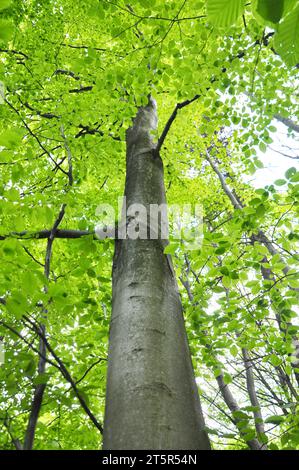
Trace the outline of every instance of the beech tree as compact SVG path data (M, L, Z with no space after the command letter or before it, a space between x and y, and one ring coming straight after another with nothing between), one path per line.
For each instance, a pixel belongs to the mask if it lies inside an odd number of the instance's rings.
M297 307L299 287L297 273L298 151L299 2L295 0L235 0L177 1L143 0L128 3L121 0L44 0L0 0L0 120L1 219L0 330L1 364L0 449L253 449L296 449L299 445L298 419L299 351ZM151 207L177 206L183 228L177 237L175 217L160 217L153 237ZM270 183L257 187L255 177L265 169L269 157L286 169ZM184 223L187 205L201 207L200 235L191 240L189 235L198 219ZM139 222L143 207L147 213L144 226Z

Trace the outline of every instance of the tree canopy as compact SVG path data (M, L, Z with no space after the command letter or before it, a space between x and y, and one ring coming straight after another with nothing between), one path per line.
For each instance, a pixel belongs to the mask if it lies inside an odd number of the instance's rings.
M108 335L111 304L111 269L114 243L112 239L98 240L94 228L106 221L96 213L100 203L117 208L125 183L125 136L139 107L147 104L149 94L157 101L159 121L155 138L164 164L168 204L200 204L203 214L203 237L195 250L184 239L171 241L165 252L172 254L182 298L187 332L208 431L214 449L242 449L255 439L272 450L299 448L298 414L299 352L297 307L299 283L296 274L298 230L295 219L298 212L298 134L299 2L295 0L241 0L171 1L75 0L0 0L0 169L1 173L0 202L1 225L0 232L0 332L5 348L5 362L1 365L0 442L1 449L20 448L24 439L35 386L46 386L35 436L35 449L99 449L104 409ZM270 184L257 188L254 183L255 174L264 167L263 157L278 141L282 127L285 134L278 150L290 164L286 172ZM47 367L42 371L39 366L39 341L43 333L39 325L45 321L47 329ZM270 154L274 165L277 152Z

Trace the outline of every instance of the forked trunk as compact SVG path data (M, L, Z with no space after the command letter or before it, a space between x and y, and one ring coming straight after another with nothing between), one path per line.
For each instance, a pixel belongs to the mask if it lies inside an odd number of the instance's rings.
M187 340L180 297L170 258L163 253L166 241L160 235L157 239L120 239L116 241L113 269L113 293L109 351L106 403L103 449L210 449L210 444L206 433ZM163 165L160 156L155 154L154 147L150 133L156 128L156 107L153 100L149 98L149 104L139 110L132 127L127 131L127 170L125 192L127 207L137 203L142 205L149 211L149 204L162 204L166 202L163 173ZM134 207L129 216L124 216L123 224L132 229L139 219L142 208Z

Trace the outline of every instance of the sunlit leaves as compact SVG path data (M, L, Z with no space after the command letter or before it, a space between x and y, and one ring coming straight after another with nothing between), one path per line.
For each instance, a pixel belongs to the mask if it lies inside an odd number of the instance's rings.
M252 11L257 20L264 25L277 29L277 33L274 36L274 42L276 51L280 54L283 59L288 65L292 66L296 65L299 61L298 17L299 13L299 6L292 0L259 0L252 1ZM234 25L240 18L243 12L245 3L241 0L206 0L207 15L212 24L219 27L228 27Z
M15 148L19 145L24 134L23 130L22 129L14 128L9 128L1 132L0 137L0 146L10 149L14 149Z
M292 10L284 17L279 25L277 34L275 36L274 43L277 50L282 56L288 65L295 66L299 61L299 36L298 32L299 28L299 4L297 7Z
M242 13L244 9L245 1L241 0L208 0L206 1L208 19L216 26L223 27L227 27L232 25L238 20Z
M288 180L292 179L296 174L297 171L295 167L292 167L290 168L286 171L285 176Z
M274 184L277 186L284 186L286 184L286 180L284 179L278 179L274 181Z
M266 423L277 424L282 424L280 423L284 422L285 418L284 416L274 415L273 416L269 416L265 421Z
M284 0L257 0L257 11L265 20L270 21L274 23L278 23L283 13L284 5Z
M7 42L12 38L14 31L14 26L12 21L8 19L0 18L0 44L6 43Z
M10 7L10 6L12 2L12 0L0 0L0 13L3 9L4 10Z

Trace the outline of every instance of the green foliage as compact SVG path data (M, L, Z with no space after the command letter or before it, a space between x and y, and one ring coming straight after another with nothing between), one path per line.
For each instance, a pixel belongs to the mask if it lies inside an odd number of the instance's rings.
M282 20L278 27L278 30L274 40L274 45L277 50L281 55L287 64L291 66L295 66L299 61L299 36L298 32L299 28L299 3L295 8L287 13L287 14Z
M8 19L4 19L0 18L0 44L6 43L7 42L12 38L14 30L14 27L12 21Z
M46 388L35 440L35 449L99 449L102 437L84 412L69 383L55 364L48 363L44 373L38 371L38 336L25 321L24 314L37 324L45 321L49 343L78 385L79 392L99 421L103 422L109 325L111 306L111 268L114 248L112 240L100 241L90 235L75 239L54 238L49 279L43 276L47 241L35 234L52 228L62 204L66 204L65 215L58 228L93 232L96 225L105 222L95 213L99 203L111 204L116 210L125 185L125 133L137 111L151 93L158 105L160 135L176 104L199 95L198 99L178 112L161 150L165 173L165 185L169 204L199 204L203 211L203 238L194 250L183 240L171 240L164 252L172 256L176 269L193 361L214 449L245 449L249 440L257 437L271 449L298 448L298 420L293 342L298 332L296 316L298 281L296 277L298 258L295 247L299 237L296 224L299 174L296 162L258 190L252 182L267 163L264 153L271 156L275 168L277 155L271 150L278 141L277 117L287 116L295 122L298 109L297 83L298 45L298 1L285 1L282 13L281 2L254 2L211 0L204 2L136 2L129 8L125 1L112 2L57 0L18 2L1 0L0 5L0 80L6 87L5 103L0 104L0 219L0 307L1 313L0 334L5 344L5 363L0 368L0 448L11 449L13 445L3 417L9 415L13 435L23 441L35 386L45 384ZM265 435L258 436L255 428L257 407L252 405L246 387L245 368L242 353L245 348L250 356L262 415L265 420ZM220 373L241 408L234 415L224 402L215 379ZM241 205L236 210L215 172L206 159L206 150ZM275 251L257 237L261 231L267 235ZM73 185L68 175L71 154ZM298 148L292 131L289 140Z
M208 19L217 26L223 27L227 27L233 25L239 18L242 13L243 13L245 4L244 0L208 0L206 1Z
M269 21L273 23L278 23L280 20L282 16L284 9L284 0L275 0L277 1L269 0L257 0L257 8L256 10L264 20Z
M285 419L284 416L279 416L276 415L268 417L265 421L267 423L275 424L279 424L283 422L284 422Z
M274 47L288 65L295 66L299 61L299 36L298 32L299 26L299 6L297 0L254 0L251 2L252 8L252 12L260 24L271 27L277 31L274 37ZM226 27L230 27L235 24L240 18L244 11L244 2L241 0L206 0L206 5L208 18L214 26Z

